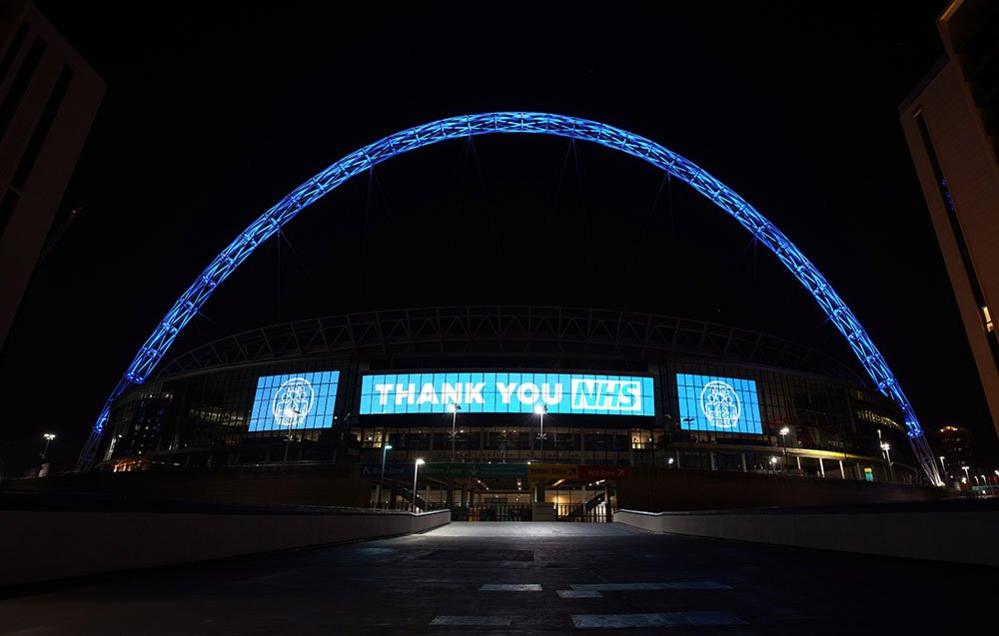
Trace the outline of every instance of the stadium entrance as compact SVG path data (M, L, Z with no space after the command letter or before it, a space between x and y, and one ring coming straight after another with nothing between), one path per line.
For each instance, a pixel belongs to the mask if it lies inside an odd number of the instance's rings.
M628 467L540 463L415 463L411 464L386 464L384 481L381 477L381 466L362 466L362 477L373 477L376 484L371 502L373 508L423 511L451 509L453 521L506 521L611 522L616 502L616 480L628 477Z

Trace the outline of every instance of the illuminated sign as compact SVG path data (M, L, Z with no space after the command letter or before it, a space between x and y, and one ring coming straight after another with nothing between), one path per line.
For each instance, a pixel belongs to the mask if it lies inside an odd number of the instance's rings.
M759 406L759 400L755 380L686 374L676 374L681 428L687 430L752 434L762 434L762 425Z
M449 373L430 373L367 375L362 378L360 415L384 414L447 413L451 404L460 407L461 412L482 413L533 413L538 406L545 406L548 413L650 416L654 415L653 382L652 377L550 373L490 372L453 372Z
M339 377L339 371L325 371L265 376L259 376L249 424L249 432L294 429L332 428Z

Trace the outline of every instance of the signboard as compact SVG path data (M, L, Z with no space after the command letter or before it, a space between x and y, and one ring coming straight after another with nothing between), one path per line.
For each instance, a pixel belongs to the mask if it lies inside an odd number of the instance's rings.
M624 466L602 466L580 465L578 468L578 478L582 480L617 479L627 478L629 475L629 468Z
M413 473L413 463L386 463L384 474L385 478L399 478L406 477L411 478ZM362 464L360 476L363 478L370 478L377 479L381 477L382 473L381 464Z
M532 480L565 479L575 480L578 475L578 466L573 464L554 464L532 463L527 466L528 478Z
M249 423L249 432L297 429L332 428L340 371L324 371L264 376L259 377Z
M534 413L537 407L544 406L547 413L648 416L654 416L654 390L652 377L554 373L488 372L451 372L371 375L363 375L359 411L360 415L387 414L446 413L452 405L460 407L462 413Z
M430 477L446 477L455 478L459 477L513 479L527 478L528 473L526 464L500 464L478 463L428 463L420 470Z
M762 435L762 426L756 382L755 380L676 373L681 429L688 430Z

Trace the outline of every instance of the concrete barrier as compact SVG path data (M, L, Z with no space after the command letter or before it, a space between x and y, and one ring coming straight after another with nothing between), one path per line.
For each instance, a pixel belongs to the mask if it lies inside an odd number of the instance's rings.
M653 513L621 509L614 514L614 521L653 532L754 542L888 556L999 566L999 509L995 506L921 506L901 504L838 509L701 511Z
M355 509L303 509L299 507L286 511L227 510L221 513L206 511L157 513L145 511L93 512L74 510L0 510L0 586L6 586L226 557L398 535L424 531L450 522L450 510L421 513L396 512Z

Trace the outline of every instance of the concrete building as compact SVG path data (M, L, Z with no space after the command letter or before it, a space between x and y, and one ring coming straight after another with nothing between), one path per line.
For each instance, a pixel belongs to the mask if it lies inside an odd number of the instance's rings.
M106 84L29 1L0 2L0 122L0 350L3 345L49 234L63 195L106 89Z
M949 483L963 476L962 467L974 465L973 447L970 433L967 429L950 425L945 425L932 434L932 442L940 460L942 473Z
M938 27L947 53L900 106L901 122L923 190L996 429L999 433L999 342L994 315L999 305L999 122L999 4L988 0L954 0L938 20Z

